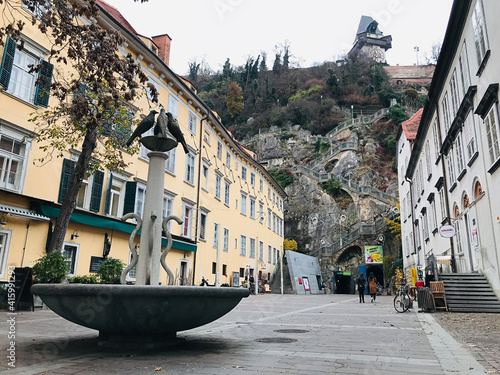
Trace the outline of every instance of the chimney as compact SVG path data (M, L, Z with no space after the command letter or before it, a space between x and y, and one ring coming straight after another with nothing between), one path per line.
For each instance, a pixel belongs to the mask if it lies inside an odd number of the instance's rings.
M170 52L171 43L172 39L167 35L169 34L162 34L164 35L160 35L152 37L152 39L159 49L158 51L158 55L168 67L169 64Z

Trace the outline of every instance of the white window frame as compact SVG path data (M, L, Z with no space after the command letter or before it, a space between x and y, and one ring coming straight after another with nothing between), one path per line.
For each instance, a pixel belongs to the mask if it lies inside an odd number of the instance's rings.
M245 256L246 258L246 236L244 235L240 235L240 256Z
M172 215L173 213L174 197L170 194L164 194L163 198L162 217L163 220L167 217ZM167 224L167 228L170 233L171 231L171 222L170 220Z
M110 195L108 211L106 215L119 218L119 217L123 216L123 209L125 194L126 180L121 178L118 174L112 173L112 179L110 192L111 196ZM113 215L113 212L116 205L116 215Z
M72 242L68 242L64 241L63 244L63 250L61 250L62 254L65 255L66 247L66 246L71 247L76 249L74 259L74 265L73 269L69 268L69 272L68 276L73 277L77 275L79 254L80 248L80 244ZM67 257L66 260L68 259Z
M263 261L264 257L264 243L261 241L259 241L259 261Z
M192 227L193 207L194 206L186 202L184 202L183 205L182 214L182 218L184 221L182 225L181 226L181 236L187 238L191 239Z
M250 172L250 184L251 186L255 186L255 184L256 176L254 172Z
M249 258L255 259L256 253L256 242L255 238L249 238Z
M165 170L169 173L175 176L176 155L176 148L173 148L167 152L167 155L168 157L165 162Z
M12 234L11 230L0 229L0 246L1 244L0 251L0 278L7 278L7 270L8 258L10 250L10 246Z
M203 161L202 168L202 175L203 179L202 184L202 189L208 192L209 182L209 166L207 162L205 161Z
M136 281L137 265L137 264L127 273L126 277L126 281ZM129 251L129 257L128 264L130 265L132 261L132 253L133 252Z
M484 13L482 7L482 1L478 0L472 13L472 26L474 37L475 47L478 65L480 67L489 48L487 35L486 31Z
M191 111L189 111L188 118L188 130L195 135L196 134L197 122L197 116Z
M199 239L202 241L206 241L207 239L207 235L208 217L208 213L205 211L200 210L200 216L199 235Z
M259 188L260 192L263 192L263 184L264 186L263 181L263 180L264 179L260 178Z
M136 194L135 196L136 198L134 206L134 212L142 218L143 216L145 200L146 190L146 186L138 183L136 189ZM139 194L141 194L141 199L139 199Z
M5 124L0 120L0 143L2 142L2 138L7 138L13 141L14 146L11 151L0 149L0 156L3 160L3 162L0 166L0 189L10 190L19 193L23 192L25 183L29 156L32 145L31 136L33 134L19 127L16 127ZM15 173L15 178L11 181L11 169L13 160L17 163L17 169L21 170ZM18 144L21 152L18 153L12 152L15 148L15 144Z
M498 123L498 118L496 109L496 105L491 108L489 112L484 119L484 124L486 127L486 132L488 152L490 159L490 163L493 164L500 158L500 151Z
M271 264L272 260L272 246L270 245L268 245L268 263Z
M256 201L254 197L250 197L250 217L251 219L255 219L256 217Z
M229 150L226 150L226 167L229 168L231 167L231 155Z
M220 174L216 173L215 178L215 190L214 195L216 199L221 200L221 189L222 177Z
M219 141L217 143L217 156L221 161L222 159L222 152L223 148L222 143L223 142Z
M218 237L219 233L219 224L214 222L213 231L213 248L217 249L218 245L218 241L219 241Z
M246 181L247 179L247 169L246 167L242 165L241 170L241 177L243 181Z
M178 110L179 102L177 98L175 98L174 94L171 92L169 92L168 107L168 112L170 112L171 113L173 117L177 119L178 115Z
M242 192L241 195L240 213L245 216L247 215L247 194Z
M268 229L271 229L272 228L272 224L271 220L272 222L271 216L272 218L272 213L271 209L268 209Z
M223 252L228 252L229 248L229 229L227 228L223 228Z
M189 153L187 154L186 155L186 161L185 178L185 182L186 182L191 185L194 186L195 167L196 167L195 157L193 154Z
M227 180L225 180L224 183L224 204L229 207L230 203L230 187L231 183Z

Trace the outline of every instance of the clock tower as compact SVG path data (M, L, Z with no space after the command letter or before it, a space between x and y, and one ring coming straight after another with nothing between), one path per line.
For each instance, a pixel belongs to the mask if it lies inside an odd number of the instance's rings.
M390 35L384 36L382 32L379 30L377 21L373 20L373 18L368 16L362 16L358 28L354 44L348 55L355 53L362 53L378 62L386 63L385 52L392 47L392 38Z

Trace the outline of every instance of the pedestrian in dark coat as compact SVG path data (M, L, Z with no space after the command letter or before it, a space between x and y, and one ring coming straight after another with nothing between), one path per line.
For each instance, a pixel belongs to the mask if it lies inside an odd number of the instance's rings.
M368 278L368 286L369 292L371 295L371 302L374 302L376 298L377 290L377 280L373 273L374 272L371 272Z
M364 304L364 294L366 282L366 280L363 273L361 273L357 280L359 297L360 301L359 300L360 304L362 301Z

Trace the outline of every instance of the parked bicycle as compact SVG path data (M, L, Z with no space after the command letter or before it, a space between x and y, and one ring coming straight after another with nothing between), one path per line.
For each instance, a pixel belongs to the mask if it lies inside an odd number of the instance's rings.
M409 288L406 284L407 283L403 283L401 284L397 284L398 288L398 291L394 298L394 306L395 310L399 313L403 313L407 311L410 307L412 302L412 300L408 292Z

